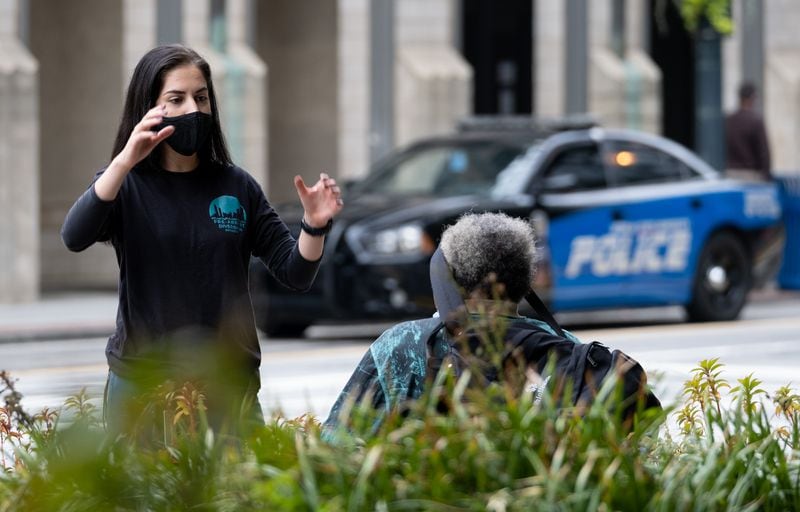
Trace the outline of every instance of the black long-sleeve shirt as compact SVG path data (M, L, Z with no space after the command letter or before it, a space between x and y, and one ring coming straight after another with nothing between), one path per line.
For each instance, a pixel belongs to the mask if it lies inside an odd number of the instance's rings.
M296 290L308 289L315 278L319 263L307 261L300 255L297 244L252 177L240 168L204 164L192 172L178 173L155 168L145 163L134 168L126 177L116 199L106 202L97 197L93 183L69 210L61 232L64 243L71 251L81 251L98 241L110 241L115 250L119 266L119 303L115 333L110 337L106 350L109 367L121 376L133 376L137 364L167 370L174 368L198 369L224 362L255 370L260 365L260 353L248 285L248 270L251 254L260 258L278 280Z

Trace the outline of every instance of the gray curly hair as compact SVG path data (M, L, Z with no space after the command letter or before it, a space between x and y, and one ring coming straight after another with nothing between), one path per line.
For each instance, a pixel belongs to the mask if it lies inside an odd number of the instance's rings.
M518 302L526 295L532 285L535 274L538 257L535 234L531 225L522 219L514 218L502 213L471 213L463 215L454 225L448 227L443 233L440 245L443 254L451 269L456 282L467 294L482 293L486 297L493 297L495 283L500 283L504 288L505 298Z

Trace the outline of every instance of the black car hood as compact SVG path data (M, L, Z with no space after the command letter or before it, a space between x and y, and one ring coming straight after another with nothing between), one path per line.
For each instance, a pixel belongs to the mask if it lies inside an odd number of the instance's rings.
M414 221L426 222L472 210L477 211L529 207L533 204L532 197L525 195L517 195L505 197L500 199L482 195L457 196L440 198L429 196L395 196L372 194L365 194L345 199L344 207L336 219L336 224L357 225L362 228L391 226ZM303 211L299 202L276 206L276 210L287 224L299 224Z

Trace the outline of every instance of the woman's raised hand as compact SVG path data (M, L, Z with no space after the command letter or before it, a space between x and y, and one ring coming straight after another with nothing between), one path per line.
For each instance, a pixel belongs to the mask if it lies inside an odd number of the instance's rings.
M94 189L99 199L106 201L111 201L116 197L126 176L134 166L150 154L155 147L174 132L175 128L171 126L165 127L157 132L151 131L162 122L165 111L165 106L157 106L150 110L134 128L124 148L111 162L104 172L94 183Z
M119 159L121 164L130 169L150 154L157 145L172 134L176 129L172 126L168 126L156 132L152 130L161 123L166 112L166 105L160 105L149 110L138 124L134 128L124 148L116 158Z

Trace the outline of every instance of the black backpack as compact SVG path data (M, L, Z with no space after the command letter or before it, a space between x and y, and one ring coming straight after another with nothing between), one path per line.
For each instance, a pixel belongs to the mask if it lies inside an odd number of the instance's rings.
M612 395L610 404L613 412L619 413L624 421L630 420L636 411L652 408L661 409L661 403L648 386L646 374L639 363L620 350L612 350L597 341L583 344L570 340L534 291L530 290L526 299L541 321L549 325L555 335L529 322L521 321L511 323L505 333L502 360L503 369L509 364L519 363L533 367L548 383L547 387L561 393L569 388L571 396L561 398L577 408L587 407L594 402L598 393L609 377L616 375L618 395ZM431 261L431 277L435 301L443 322L433 329L427 339L428 353L428 375L436 375L443 364L448 364L457 377L470 364L458 343L448 342L450 349L443 353L434 347L440 331L446 327L445 338L460 327L453 319L458 317L458 312L464 310L464 303L441 251L437 249ZM501 369L490 365L484 365L477 376L487 382L497 381ZM472 347L478 344L477 334L467 332L465 338Z

